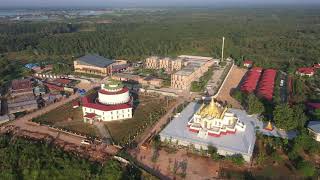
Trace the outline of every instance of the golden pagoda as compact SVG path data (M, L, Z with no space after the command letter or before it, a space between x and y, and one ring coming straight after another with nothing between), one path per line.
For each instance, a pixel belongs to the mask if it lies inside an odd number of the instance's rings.
M210 104L208 105L202 105L202 107L201 107L199 112L197 114L201 116L202 117L209 117L213 118L222 119L224 115L227 110L227 108L223 108L223 107L217 105L217 103L213 100L215 99L212 99Z
M274 130L273 129L273 127L271 121L269 121L268 124L264 129L270 131Z

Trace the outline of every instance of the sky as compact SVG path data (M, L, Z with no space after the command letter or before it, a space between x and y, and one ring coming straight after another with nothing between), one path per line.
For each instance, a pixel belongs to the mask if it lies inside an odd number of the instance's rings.
M205 6L209 5L213 6L218 5L244 5L248 4L259 5L267 4L272 5L289 5L304 4L308 5L312 4L316 4L320 5L320 0L0 0L0 7L61 7L87 7L85 6L92 7L103 7L126 6L131 7L133 6L137 7L148 6Z

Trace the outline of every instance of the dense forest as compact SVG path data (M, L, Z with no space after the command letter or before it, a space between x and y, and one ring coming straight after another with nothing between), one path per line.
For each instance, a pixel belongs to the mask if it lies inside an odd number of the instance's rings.
M100 18L112 20L112 24L100 24L96 23L88 24L61 22L57 23L49 22L34 22L1 24L0 33L0 53L8 53L16 51L22 51L34 59L43 60L42 57L76 57L88 53L98 53L106 57L121 58L132 60L140 60L150 55L175 56L181 54L191 54L220 57L222 35L226 37L226 55L236 58L251 58L261 65L269 67L279 67L283 69L287 68L289 62L300 64L311 64L319 60L320 54L320 9L269 9L176 9L162 10L150 12L146 11L130 11L115 15L107 15ZM91 31L82 31L83 27L91 27Z
M80 159L74 155L68 154L57 148L53 147L49 144L31 141L18 138L13 138L7 134L0 137L0 179L42 179L108 179L112 180L121 179L141 179L141 174L140 170L134 167L130 166L125 167L116 161L112 160L107 161L103 166L97 163L90 162L84 159Z

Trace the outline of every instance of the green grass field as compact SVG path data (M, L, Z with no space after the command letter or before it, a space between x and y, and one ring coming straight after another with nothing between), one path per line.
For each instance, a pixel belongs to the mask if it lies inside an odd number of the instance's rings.
M72 103L68 103L34 120L35 122L39 122L43 124L52 125L56 127L57 127L69 130L75 132L92 136L99 136L98 132L94 126L83 122L83 115L81 107L74 109L73 110Z
M158 120L161 116L165 114L166 110L166 105L167 101L163 98L161 98L158 96L153 97L151 96L141 95L143 96L139 96L139 103L134 111L134 114L132 119L125 120L112 122L106 122L105 124L106 126L109 130L113 138L114 142L122 144L122 143L127 142L127 141L130 135L131 137L140 131L141 132L147 127L146 124L150 125L151 124ZM169 104L174 102L174 100L169 100Z

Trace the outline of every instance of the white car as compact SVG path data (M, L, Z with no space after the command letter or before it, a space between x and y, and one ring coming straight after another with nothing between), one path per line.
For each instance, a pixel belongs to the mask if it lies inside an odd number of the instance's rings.
M88 140L83 140L82 139L81 144L87 145L90 145L90 141Z
M284 80L281 80L280 83L281 88L284 84Z

